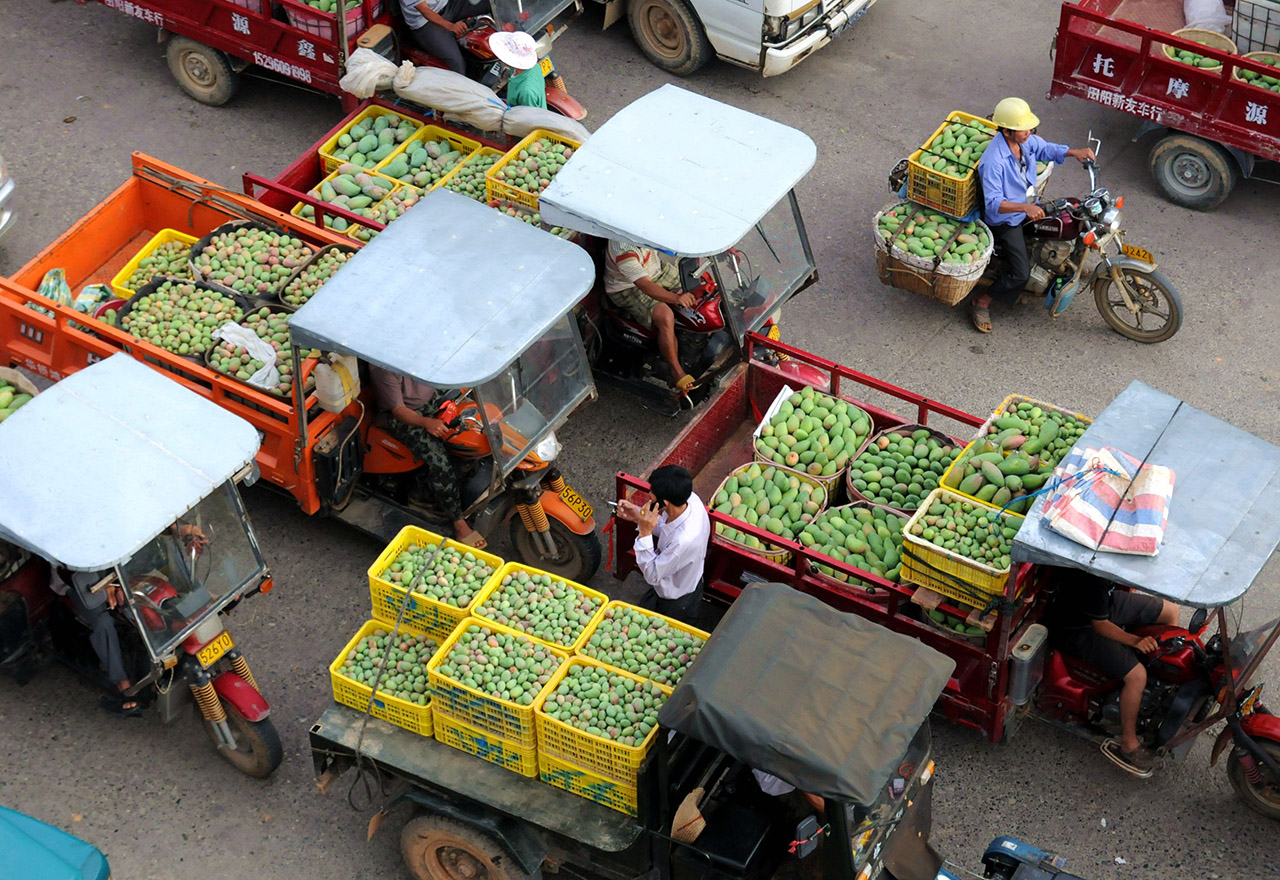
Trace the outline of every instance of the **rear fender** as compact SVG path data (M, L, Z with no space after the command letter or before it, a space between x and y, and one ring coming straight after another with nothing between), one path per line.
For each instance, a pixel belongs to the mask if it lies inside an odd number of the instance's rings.
M594 516L584 521L560 498L558 493L551 490L544 490L540 498L541 505L548 516L557 520L576 535L588 535L596 529L596 523Z
M250 722L257 722L267 718L270 713L270 707L263 696L236 673L228 671L217 676L213 681L215 690L222 701L233 708L241 717Z
M560 89L552 87L546 87L545 92L548 108L572 120L581 120L586 117L587 111L578 101L566 92Z

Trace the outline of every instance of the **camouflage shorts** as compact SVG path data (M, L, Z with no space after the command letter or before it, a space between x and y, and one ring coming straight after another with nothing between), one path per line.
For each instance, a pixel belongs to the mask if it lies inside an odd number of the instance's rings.
M609 298L626 316L647 328L653 328L652 311L659 301L643 293L638 287L632 286L619 291L606 294Z

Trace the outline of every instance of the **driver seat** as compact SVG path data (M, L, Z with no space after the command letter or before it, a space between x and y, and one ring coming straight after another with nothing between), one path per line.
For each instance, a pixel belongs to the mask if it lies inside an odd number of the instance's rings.
M608 318L614 332L619 332L639 338L647 344L656 341L656 332L653 328L647 327L635 320L625 313L617 306L607 292L601 294L602 308Z

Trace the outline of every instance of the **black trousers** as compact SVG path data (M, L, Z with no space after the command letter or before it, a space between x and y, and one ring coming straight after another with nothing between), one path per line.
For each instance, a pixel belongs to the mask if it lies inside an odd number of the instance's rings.
M690 626L698 627L702 600L704 592L704 584L701 580L695 590L676 599L666 599L659 597L651 586L638 602L641 607L680 621Z
M409 32L413 41L419 48L443 61L448 69L454 72L465 75L466 71L463 56L454 34L442 27L429 21L423 26ZM451 0L439 14L448 22L457 22L480 12L480 7L467 0Z
M1030 275L1030 259L1023 229L1020 225L997 224L990 227L1001 247L1004 263L1003 271L986 293L1004 305L1012 305L1026 286Z

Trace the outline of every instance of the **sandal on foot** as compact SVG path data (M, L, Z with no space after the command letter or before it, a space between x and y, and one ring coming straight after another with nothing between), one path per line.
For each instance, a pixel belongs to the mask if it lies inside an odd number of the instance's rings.
M477 531L473 531L465 537L457 538L458 542L472 547L476 549L483 550L487 548L487 542L483 536Z
M103 710L114 717L123 718L141 717L142 710L137 701L131 698L113 697L105 694L100 697L100 705Z
M1101 746L1102 754L1122 769L1140 778L1148 778L1152 776L1155 766L1155 754L1150 750L1140 746L1132 752L1125 752L1119 740L1114 737L1105 741Z
M979 332L987 335L993 331L989 310L989 306L980 306L975 303L970 306L971 320L975 329Z

